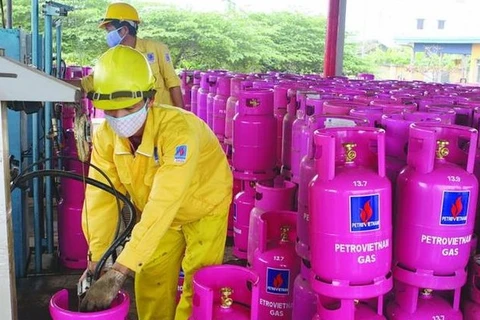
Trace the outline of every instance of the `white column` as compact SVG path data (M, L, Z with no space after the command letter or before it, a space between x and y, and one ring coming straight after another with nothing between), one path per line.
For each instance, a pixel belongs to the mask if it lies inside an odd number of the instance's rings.
M17 308L16 293L15 276L13 244L13 235L11 211L10 186L10 175L9 154L8 135L7 112L7 107L5 102L0 102L0 160L1 164L0 177L0 298L0 319L17 319Z

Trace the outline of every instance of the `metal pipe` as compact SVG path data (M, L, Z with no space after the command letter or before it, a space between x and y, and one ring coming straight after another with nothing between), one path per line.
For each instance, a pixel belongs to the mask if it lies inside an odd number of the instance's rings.
M62 78L62 57L61 53L62 33L62 22L59 18L55 23L56 31L56 58L57 78ZM62 141L63 137L62 118L61 115L57 120L57 130L58 137L53 137L58 141ZM63 167L63 159L59 158L57 164L57 168L62 169ZM56 151L60 151L60 146L58 146L61 143L57 143L58 150ZM55 111L54 117L56 117L56 109Z
M340 0L329 0L329 7L327 25L326 40L324 62L324 76L327 77L334 76L335 74L336 63L337 45L338 28L339 16L339 12Z
M42 269L42 239L40 231L41 230L40 207L40 188L39 179L35 178L33 181L33 200L34 222L34 232L35 260L35 272L40 273ZM39 64L39 56L40 48L38 38L39 40L39 23L38 19L39 15L39 5L38 0L31 0L31 30L32 34L31 38L32 44L32 65L38 68ZM39 160L39 116L37 112L32 115L32 159L33 163L37 163ZM34 166L32 170L38 170L38 166Z
M57 20L55 23L56 31L56 62L57 74L57 78L61 78L61 69L62 67L61 62L62 58L61 53L62 30L61 25L61 20Z
M6 27L7 29L11 29L13 25L13 19L12 4L12 0L7 0L6 5Z
M54 249L53 240L54 235L53 230L53 212L52 189L52 177L46 177L45 190L46 225L46 230L47 252L52 254ZM45 16L45 28L44 35L45 39L44 43L45 67L45 73L50 75L52 71L52 60L53 56L52 51L53 47L52 32L53 34L52 23L52 16L47 14ZM45 102L44 115L45 156L48 160L52 155L52 145L51 141L48 137L51 130L52 110L53 106L52 102ZM46 169L52 169L52 162L49 160L45 162Z
M345 32L346 14L347 0L340 0L339 5L339 13L338 24L337 39L336 58L335 71L335 75L341 76L343 73L344 46L345 40Z

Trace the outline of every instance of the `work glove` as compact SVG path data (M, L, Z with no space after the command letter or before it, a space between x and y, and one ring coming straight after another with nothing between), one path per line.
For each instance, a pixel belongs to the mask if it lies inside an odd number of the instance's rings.
M110 269L98 280L93 284L87 292L85 296L82 300L80 306L80 311L84 312L93 311L97 311L104 310L109 308L112 302L117 296L127 277L127 275L121 272L114 269Z

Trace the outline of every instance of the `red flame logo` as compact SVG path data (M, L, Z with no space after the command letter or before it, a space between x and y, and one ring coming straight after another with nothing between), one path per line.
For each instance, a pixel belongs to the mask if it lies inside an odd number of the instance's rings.
M282 285L284 281L282 276L279 272L275 278L274 278L273 282L273 286L276 288L280 288Z
M373 210L370 204L370 201L372 200L369 200L364 204L363 209L360 209L360 217L363 223L367 223L369 221L373 214Z
M462 196L459 196L453 204L452 203L451 209L451 213L454 218L457 218L460 213L461 213L463 209L462 201Z
M177 155L182 156L183 156L185 152L184 148L179 148L177 151Z

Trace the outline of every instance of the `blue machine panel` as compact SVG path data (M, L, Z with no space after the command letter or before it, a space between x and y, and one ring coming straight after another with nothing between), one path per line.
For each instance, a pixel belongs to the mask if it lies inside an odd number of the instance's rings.
M11 194L12 208L12 217L14 237L15 268L16 275L20 277L25 277L29 251L28 234L28 201L27 192L17 189ZM28 122L27 115L23 112L17 112L8 109L8 123L9 145L10 156L13 156L20 166L20 170L27 165L27 160L24 154L28 149L29 143L27 126ZM0 48L3 48L7 57L11 58L24 63L29 63L29 53L27 50L27 35L21 29L0 29Z

